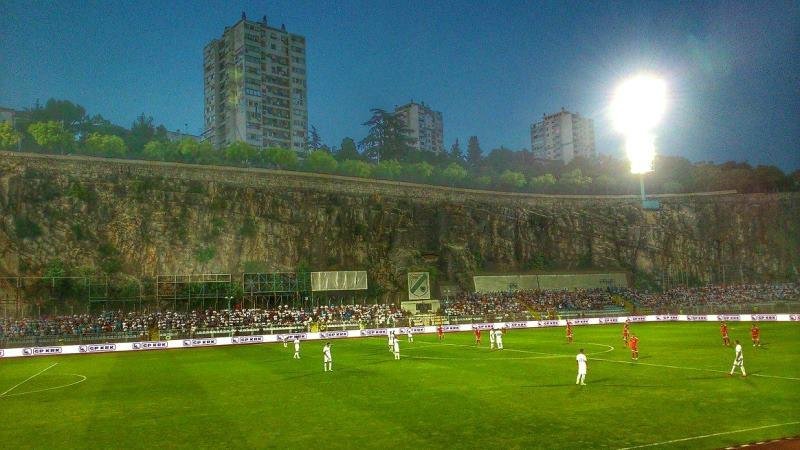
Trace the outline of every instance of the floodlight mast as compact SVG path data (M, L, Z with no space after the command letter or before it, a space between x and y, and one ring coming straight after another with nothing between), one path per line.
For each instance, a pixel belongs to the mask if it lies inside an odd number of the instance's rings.
M652 132L663 116L666 102L666 85L661 79L648 75L638 75L621 83L614 93L611 106L611 114L616 130L626 137L626 152L631 164L631 173L640 175L640 189L642 206L649 209L650 205L646 201L643 178L645 173L651 172L655 155L655 136Z

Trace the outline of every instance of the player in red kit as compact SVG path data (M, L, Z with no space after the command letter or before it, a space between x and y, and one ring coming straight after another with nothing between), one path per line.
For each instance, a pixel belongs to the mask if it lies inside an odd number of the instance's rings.
M573 341L573 336L572 323L569 321L567 321L566 330L566 336L568 343L572 343Z
M631 335L630 340L629 338L628 344L631 350L632 354L632 359L634 360L638 360L639 352L638 345L639 339L635 335Z
M440 341L443 340L444 336L443 327L441 324L437 327L437 334L438 338Z
M728 328L726 322L723 321L720 326L720 331L722 336L723 344L726 346L730 346L730 339L728 335Z
M760 339L760 329L757 324L754 323L751 328L751 336L753 343L754 348L756 346L760 347L761 346Z
M475 328L474 332L476 345L480 345L481 343L481 331L479 328Z
M626 320L623 327L623 341L627 344L629 341L630 334L629 327L630 324L629 320Z

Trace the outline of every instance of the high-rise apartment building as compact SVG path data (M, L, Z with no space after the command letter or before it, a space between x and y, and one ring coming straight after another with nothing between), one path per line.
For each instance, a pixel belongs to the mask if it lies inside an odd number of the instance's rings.
M275 28L268 25L266 15L259 21L248 21L243 13L242 18L231 27L226 27L221 38L212 40L204 49L205 130L202 137L211 141L216 148L222 148L236 141L242 141L261 148L276 147L291 149L299 152L305 150L308 124L307 105L307 83L306 42L304 37L287 32L284 26Z
M531 125L531 143L532 151L535 157L550 160L561 160L565 164L570 162L574 157L581 156L590 158L595 156L595 144L593 123L591 119L584 118L577 114L571 113L563 109L559 112L549 115L544 115L542 121Z
M413 102L395 108L395 115L401 119L408 131L408 135L412 140L412 144L417 150L428 151L438 153L444 151L443 134L443 124L442 113L431 109L423 103L420 104Z

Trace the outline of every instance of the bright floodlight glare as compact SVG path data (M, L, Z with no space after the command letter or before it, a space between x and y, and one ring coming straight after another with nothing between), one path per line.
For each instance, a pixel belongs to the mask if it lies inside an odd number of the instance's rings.
M646 133L630 134L626 137L626 152L631 165L630 171L634 174L643 174L652 171L652 166L655 155L655 137L653 134L645 132Z
M656 126L662 117L666 106L666 85L663 80L647 75L639 75L623 82L616 90L613 97L611 107L611 114L616 130L623 134L640 133L651 130Z

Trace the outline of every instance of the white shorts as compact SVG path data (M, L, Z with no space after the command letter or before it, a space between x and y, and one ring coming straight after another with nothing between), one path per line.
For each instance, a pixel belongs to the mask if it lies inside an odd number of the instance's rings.
M586 371L587 372L585 368L583 369L579 369L578 371L578 375L586 375Z
M324 356L324 358L323 358L325 363L332 362L332 358L328 356Z

